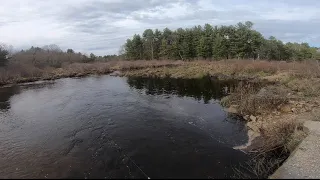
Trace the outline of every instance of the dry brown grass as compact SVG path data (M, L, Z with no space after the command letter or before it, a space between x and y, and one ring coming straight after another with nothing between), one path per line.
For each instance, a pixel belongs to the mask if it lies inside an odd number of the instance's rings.
M286 84L289 88L295 91L303 93L303 95L308 96L314 97L320 95L320 78L294 78Z
M53 79L65 77L84 76L90 74L106 74L116 70L125 71L131 70L135 70L145 68L170 67L171 67L183 64L185 62L179 61L171 61L167 60L159 61L149 61L141 60L139 61L111 61L105 62L83 63L62 63L61 67L57 68L50 66L42 66L41 68L36 66L31 63L19 63L15 62L11 63L6 67L0 68L0 85L11 83L24 82L37 80L44 79Z
M261 136L262 140L260 144L255 148L259 154L260 155L277 150L281 150L282 152L280 153L291 153L299 143L305 137L306 133L303 127L303 123L304 122L289 118L287 119L283 119L278 121L274 121L271 123L264 123L263 127L261 129Z
M252 176L259 179L264 179L269 177L288 157L294 150L302 140L306 137L306 133L303 128L303 121L298 121L293 117L289 118L272 120L270 119L264 121L260 128L261 132L261 136L256 139L252 146L247 149L252 158L250 161L245 164L242 164L241 168L242 170L238 168L234 169L237 175L237 178L252 178Z
M240 168L234 168L235 175L235 179L266 179L269 177L270 173L276 170L286 158L285 157L277 158L273 158L269 156L262 156L264 157L254 158L250 160L250 161L240 165Z
M219 61L197 60L199 61L183 62L179 63L179 66L164 68L159 68L143 69L132 71L127 72L127 75L132 76L156 76L160 77L169 76L175 78L197 78L202 77L208 75L214 75L218 73L235 77L235 78L244 76L247 77L266 77L273 76L278 74L285 73L292 77L297 78L301 78L320 77L320 67L317 61L292 62L276 61L271 61L255 60L257 61L249 60L227 60Z
M212 69L219 72L227 71L231 74L243 73L244 74L257 74L255 73L261 74L265 73L265 75L269 75L282 72L288 72L294 75L304 77L320 77L320 66L318 61L309 60L301 62L295 62L275 61L255 60L257 61L249 60L228 60L226 61L210 61L210 63L204 61L194 62L206 66L211 66Z
M288 93L290 91L283 86L270 85L267 83L258 82L254 83L246 82L248 83L241 82L233 91L230 95L225 97L221 100L221 104L226 107L228 107L232 105L236 105L238 113L244 116L247 115L255 115L255 116L267 113L271 113L273 111L278 109L282 105L287 104L289 100Z
M114 70L134 70L144 68L153 68L162 67L164 66L171 67L184 64L186 62L180 61L164 60L158 61L160 60L152 60L148 61L144 60L139 60L135 61L114 61L108 62L108 65Z

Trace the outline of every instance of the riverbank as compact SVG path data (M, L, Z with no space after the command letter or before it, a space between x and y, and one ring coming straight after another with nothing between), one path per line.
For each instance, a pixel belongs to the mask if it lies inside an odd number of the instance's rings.
M320 116L317 110L320 108L320 86L319 65L315 62L294 63L280 62L254 61L230 61L210 62L201 61L188 63L175 67L170 67L148 68L124 72L124 76L151 77L192 78L199 78L209 76L213 79L235 79L240 81L239 85L227 96L221 100L221 104L225 106L230 113L242 116L247 123L249 140L247 144L236 148L254 156L251 171L259 178L266 178L276 170L290 155L307 135L303 125L306 121L313 120L318 120ZM245 177L245 175L240 176Z
M136 70L144 68L152 68L167 67L178 66L184 63L180 61L142 61L111 61L105 62L85 63L81 63L63 64L61 67L57 68L46 66L48 67L36 67L32 65L10 64L6 67L0 68L0 86L5 85L19 83L32 82L42 80L52 80L61 78L74 77L81 77L93 74L101 75L105 74L109 74L115 71L125 71Z

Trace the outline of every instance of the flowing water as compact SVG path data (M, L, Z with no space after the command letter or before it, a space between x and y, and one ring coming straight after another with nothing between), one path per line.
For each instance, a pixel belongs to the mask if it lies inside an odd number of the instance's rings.
M127 78L104 76L91 76L84 78L71 78L17 85L0 89L0 178L152 178L226 178L235 176L234 170L239 164L247 161L249 157L244 153L232 148L246 142L247 136L242 123L227 114L219 104L219 99L225 95L227 88L234 87L234 82L223 82L213 81L208 78L196 80L135 78Z

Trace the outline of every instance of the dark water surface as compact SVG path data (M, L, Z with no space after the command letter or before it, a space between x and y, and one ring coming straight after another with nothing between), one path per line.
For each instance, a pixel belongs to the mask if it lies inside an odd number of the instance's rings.
M219 104L217 100L224 96L226 87L233 87L233 82L216 82L205 78L201 80L187 80L128 78L104 76L75 79L70 78L51 81L26 84L0 88L0 178L144 178L148 177L153 178L228 178L234 175L233 168L248 160L247 155L232 148L237 145L243 144L247 139L243 124L227 115Z

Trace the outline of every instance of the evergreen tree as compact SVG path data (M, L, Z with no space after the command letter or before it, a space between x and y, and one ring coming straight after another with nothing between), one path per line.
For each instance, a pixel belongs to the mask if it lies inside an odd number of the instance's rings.
M7 53L9 52L0 46L0 67L3 66L5 66L7 64L8 58L9 57L7 57L9 53Z
M266 39L257 31L253 29L253 23L249 21L243 23L239 23L235 25L214 27L209 24L205 24L203 27L199 25L191 28L178 28L175 32L165 27L164 31L148 29L143 32L142 37L139 35L134 35L132 39L128 39L124 46L124 54L127 59L137 60L140 59L170 59L189 60L198 58L205 59L229 59L233 58L242 59L256 59L279 60L300 60L320 57L320 52L315 48L310 47L307 43L289 43L285 44L281 41L273 37Z

